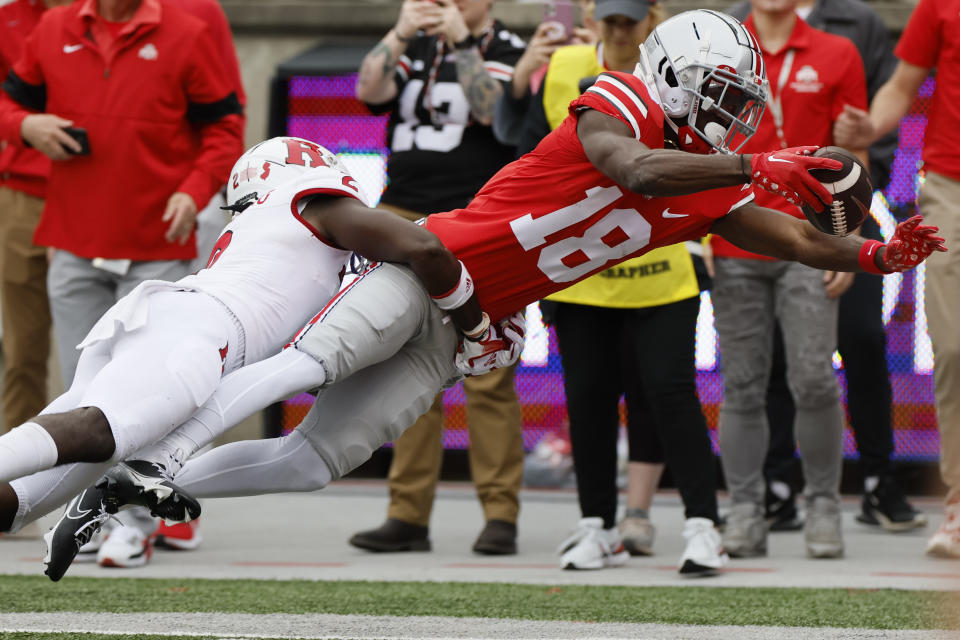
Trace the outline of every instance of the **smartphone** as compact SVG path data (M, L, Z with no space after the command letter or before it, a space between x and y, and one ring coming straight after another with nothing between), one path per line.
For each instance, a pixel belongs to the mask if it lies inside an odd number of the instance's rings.
M572 39L574 26L574 3L570 0L550 0L544 4L543 15L543 21L548 21L557 23L562 25L566 36L565 41L568 42ZM558 37L563 37L558 34Z
M81 156L90 155L91 151L86 129L77 127L67 127L63 130L81 145L81 149L79 152L75 152L71 149L66 149L70 154Z

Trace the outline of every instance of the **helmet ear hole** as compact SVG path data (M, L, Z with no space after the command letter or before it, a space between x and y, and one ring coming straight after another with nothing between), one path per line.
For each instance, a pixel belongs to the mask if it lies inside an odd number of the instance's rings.
M715 11L699 9L678 14L658 25L643 44L644 54L648 59L658 61L655 68L644 80L657 90L664 112L696 138L686 145L687 134L681 137L681 148L702 153L701 141L707 144L707 151L736 152L754 132L766 101L766 76L759 47L753 37L739 21ZM737 133L742 134L735 149L731 147ZM713 123L707 131L706 124Z

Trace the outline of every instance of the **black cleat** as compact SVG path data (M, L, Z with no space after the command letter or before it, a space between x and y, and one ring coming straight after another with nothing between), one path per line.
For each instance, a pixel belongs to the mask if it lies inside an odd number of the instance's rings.
M112 497L121 505L139 505L148 508L153 515L169 522L188 522L200 516L201 507L199 502L171 481L163 465L145 460L129 460L118 464L111 469L98 481L96 486L104 491L105 495Z
M62 517L44 537L47 547L47 552L44 562L46 566L44 573L53 581L59 581L70 567L80 548L88 542L112 513L116 513L118 506L115 501L105 496L98 488L92 487L85 490L69 502Z

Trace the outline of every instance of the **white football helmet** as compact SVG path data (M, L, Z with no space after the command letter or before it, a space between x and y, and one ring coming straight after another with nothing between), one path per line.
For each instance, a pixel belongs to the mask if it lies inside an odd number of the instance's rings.
M282 136L263 141L247 150L239 159L232 168L227 188L225 208L239 214L270 190L316 167L328 167L348 175L348 172L336 155L316 143L296 137Z
M640 48L641 54L635 74L657 91L669 124L677 133L681 149L701 153L713 152L734 153L754 134L766 104L767 84L765 68L759 46L746 28L733 17L711 10L695 10L679 14L658 25Z

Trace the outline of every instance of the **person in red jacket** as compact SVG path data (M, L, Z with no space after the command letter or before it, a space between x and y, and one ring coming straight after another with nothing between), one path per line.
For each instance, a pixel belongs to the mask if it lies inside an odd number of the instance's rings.
M152 517L146 509L135 508L124 511L111 521L111 527L106 527L81 550L78 561L96 562L103 566L118 567L137 567L146 564L150 558L150 549L155 541L158 547L170 547L178 549L195 549L202 540L196 522L167 525ZM217 0L162 0L162 6L174 7L200 19L207 27L223 66L229 86L236 92L241 105L245 105L245 95L242 85L238 61L228 21ZM208 203L196 202L200 209L196 222L197 257L187 268L191 273L203 267L226 221L225 212L221 210L224 200L218 192Z
M5 360L2 396L3 431L11 429L46 406L47 363L50 347L49 335L51 324L46 285L47 261L45 248L33 244L33 234L41 215L51 162L40 153L17 144L20 132L4 127L0 132L0 259L3 265L0 283L0 301L4 310L2 347ZM70 0L15 0L0 5L0 78L6 77L23 50L24 42L48 7L61 5Z
M48 11L26 41L22 54L3 84L4 94L0 99L0 130L20 132L14 142L33 146L53 160L45 207L34 241L57 250L49 266L48 283L51 309L65 385L71 382L79 354L75 348L95 322L113 303L145 279L175 280L187 274L195 252L196 214L225 183L231 164L243 151L241 108L235 87L223 66L221 53L204 21L171 3L158 0L83 0ZM90 153L68 132L70 126L85 130Z

